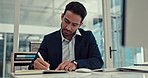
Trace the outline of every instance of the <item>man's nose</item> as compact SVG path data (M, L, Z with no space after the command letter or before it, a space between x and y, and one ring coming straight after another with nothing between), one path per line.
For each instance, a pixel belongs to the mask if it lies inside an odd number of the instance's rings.
M67 30L71 30L71 26L72 28L71 24L68 24L66 27Z

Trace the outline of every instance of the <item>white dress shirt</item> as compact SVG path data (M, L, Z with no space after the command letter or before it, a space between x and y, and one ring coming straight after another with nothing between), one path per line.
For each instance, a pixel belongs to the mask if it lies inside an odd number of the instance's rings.
M65 38L64 37L62 33L62 32L61 30L62 44L62 61L70 61L75 60L75 39L76 35L80 35L81 36L80 32L78 31L80 30L77 30L75 35L72 37L71 41L70 41Z

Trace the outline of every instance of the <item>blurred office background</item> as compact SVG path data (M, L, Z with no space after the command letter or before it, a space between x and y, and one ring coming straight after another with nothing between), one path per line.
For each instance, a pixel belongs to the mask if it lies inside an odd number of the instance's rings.
M36 41L41 42L43 38L44 35L60 29L61 18L61 14L63 11L66 4L73 0L0 0L0 77L9 77L10 69L11 53L14 52L29 52L29 43L32 41ZM105 63L104 68L117 67L133 65L135 63L139 63L144 61L143 58L143 48L136 48L122 47L121 44L121 31L122 19L121 21L122 15L122 0L75 0L81 2L85 5L88 12L88 14L84 21L84 23L82 27L83 28L87 30L92 30L96 38L98 46L101 52L102 56L103 59ZM111 55L113 56L110 56L109 51L111 51Z

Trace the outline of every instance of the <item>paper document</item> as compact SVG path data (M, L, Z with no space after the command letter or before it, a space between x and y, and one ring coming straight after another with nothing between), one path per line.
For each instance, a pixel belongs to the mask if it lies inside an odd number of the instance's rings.
M39 74L48 74L61 73L67 73L67 71L61 70L16 70L15 73L15 75L26 75Z
M29 74L27 75L32 74L42 74L42 70L16 70L15 73L15 75L26 75Z

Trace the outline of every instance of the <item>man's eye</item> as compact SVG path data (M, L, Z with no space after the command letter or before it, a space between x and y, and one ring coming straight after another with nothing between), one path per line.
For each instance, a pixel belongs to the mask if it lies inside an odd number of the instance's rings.
M73 26L78 26L78 24L73 24Z
M69 23L69 21L65 19L64 21L67 23Z

